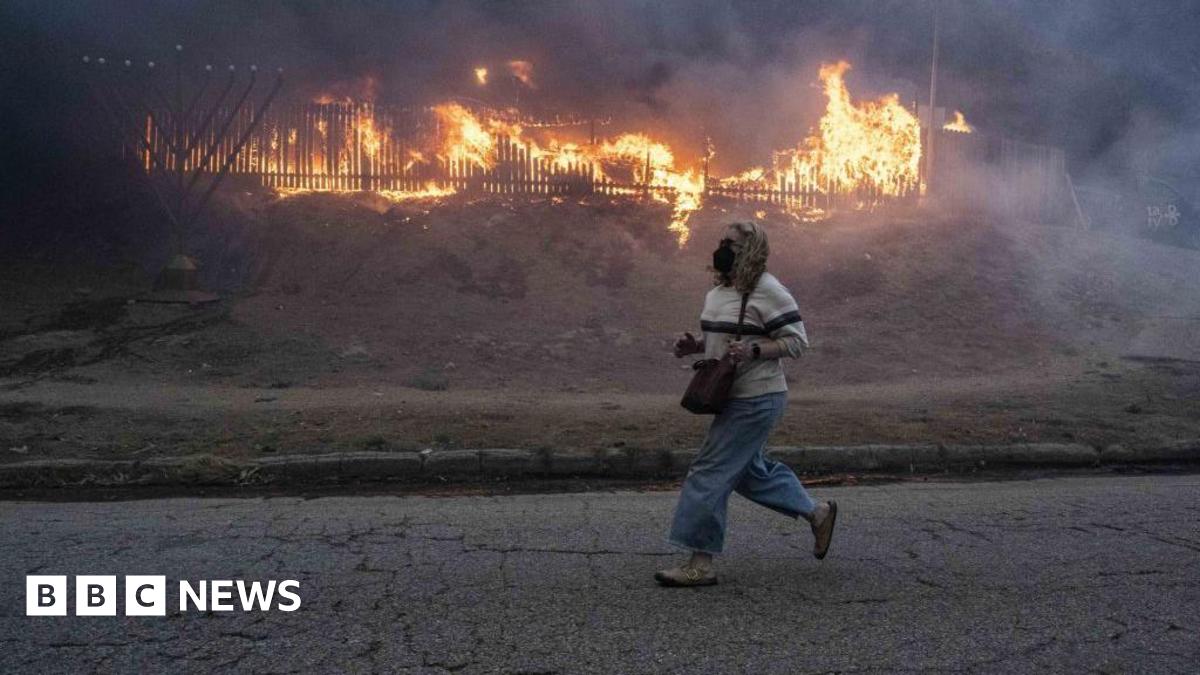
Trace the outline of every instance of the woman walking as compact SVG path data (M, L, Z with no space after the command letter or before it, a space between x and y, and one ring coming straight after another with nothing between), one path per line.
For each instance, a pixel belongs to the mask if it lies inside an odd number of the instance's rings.
M712 556L723 551L728 496L733 491L759 504L790 517L807 519L815 538L813 554L823 560L829 548L837 513L836 502L815 503L789 467L764 456L766 440L787 404L787 387L780 358L798 358L809 342L796 304L788 290L766 268L769 249L765 231L754 222L732 223L713 255L714 287L708 292L701 316L702 339L697 340L688 332L674 344L676 358L703 352L706 358L718 358L727 353L736 364L736 375L727 405L713 420L704 443L689 469L681 491L667 541L691 552L691 558L678 567L657 572L655 578L661 584L671 586L709 585L718 583ZM734 340L743 294L749 294L742 329L743 340Z

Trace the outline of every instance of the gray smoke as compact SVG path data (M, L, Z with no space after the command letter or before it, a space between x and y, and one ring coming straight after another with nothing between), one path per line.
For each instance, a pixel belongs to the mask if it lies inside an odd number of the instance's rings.
M769 161L770 151L799 142L819 116L822 101L816 75L820 62L845 59L855 65L848 79L854 95L866 98L895 90L906 103L927 100L932 30L932 0L824 1L641 0L538 2L436 2L431 0L342 2L196 0L170 2L80 0L68 3L10 0L3 9L5 41L18 56L5 65L5 121L51 135L71 125L70 110L90 105L81 93L62 91L83 52L137 60L160 59L179 41L195 61L286 67L292 96L305 97L326 90L352 92L370 77L381 102L419 105L462 94L508 104L519 92L523 108L533 111L610 115L631 127L647 127L665 135L693 159L707 134L717 143L717 169L726 172ZM1065 148L1074 176L1102 176L1134 168L1194 182L1200 104L1200 42L1190 38L1200 21L1197 3L1178 0L1151 3L940 0L941 34L940 104L963 111L983 131ZM472 82L472 67L483 64L499 70L513 58L534 62L537 90L520 89L507 80L481 91ZM50 120L26 120L56 106Z

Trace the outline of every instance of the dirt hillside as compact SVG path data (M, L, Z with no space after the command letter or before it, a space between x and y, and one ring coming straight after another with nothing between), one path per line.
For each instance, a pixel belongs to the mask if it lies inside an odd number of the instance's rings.
M0 362L11 375L92 362L97 370L186 381L190 370L216 383L333 385L364 381L449 389L509 387L590 391L675 392L687 381L687 365L668 356L675 333L697 331L711 251L728 221L757 217L769 227L772 249L769 269L794 293L814 347L804 360L786 363L790 379L811 386L983 375L1044 368L1051 362L1130 355L1199 359L1200 295L1196 274L1199 252L1104 234L922 212L850 213L819 222L804 222L782 211L716 202L693 216L691 238L681 249L666 228L667 206L605 199L574 201L451 198L397 206L379 198L305 195L280 200L259 195L228 203L217 228L199 246L205 282L227 298L217 307L198 310L125 302L142 294L147 281L107 270L97 279L75 280L61 271L11 269L5 292L7 341L0 343ZM97 331L117 331L96 354ZM165 333L150 327L172 323Z
M726 222L758 216L753 208L733 203L711 205L693 218L691 240L681 249L664 227L666 207L608 201L571 203L452 199L413 207L315 196L302 196L256 208L242 244L253 264L252 295L238 301L231 315L236 322L271 339L318 342L342 360L364 365L321 375L321 382L363 377L394 382L444 382L448 388L523 386L673 393L687 379L686 367L667 355L674 333L697 329L711 251ZM1198 315L1194 251L1076 231L912 212L858 213L810 224L769 208L761 213L772 238L770 269L794 293L813 341L810 357L787 365L791 378L813 386L976 375L1043 367L1050 361L1155 348L1145 336L1164 315Z
M668 206L625 200L449 199L398 205L370 196L303 195L285 199L240 192L221 206L211 228L194 242L207 287L222 291L221 302L200 307L142 303L151 281L135 267L12 265L0 272L0 445L16 449L4 458L209 451L227 455L368 448L477 447L688 447L700 442L706 419L681 413L677 402L691 371L669 353L676 333L697 330L712 249L729 221L754 217L767 225L772 248L769 269L794 293L813 345L801 360L785 362L794 407L773 438L773 444L1029 440L1148 443L1200 436L1200 320L1197 273L1200 252L1102 233L964 217L922 210L850 213L810 223L774 209L713 201L692 218L691 240L681 248L666 228Z

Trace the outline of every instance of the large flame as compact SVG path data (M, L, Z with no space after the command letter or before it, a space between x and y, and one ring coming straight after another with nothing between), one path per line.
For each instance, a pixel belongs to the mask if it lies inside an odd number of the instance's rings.
M481 120L467 108L457 103L447 103L435 107L434 111L439 123L439 141L438 156L445 160L454 161L465 161L485 170L493 168L497 161L497 141L500 136L520 138L523 131L520 125L492 117Z
M844 61L821 66L819 73L827 103L815 131L795 146L775 153L772 168L755 167L715 181L720 187L735 194L760 194L764 190L781 190L790 195L854 195L860 204L871 203L878 195L893 196L909 194L918 188L921 153L920 126L916 117L900 103L897 94L890 94L877 100L857 103L853 101L845 82L845 75L851 66ZM810 200L804 208L805 212L815 212L815 206Z
M625 133L611 140L588 144L561 141L553 138L541 142L526 135L521 125L490 116L481 117L456 102L435 106L440 128L440 145L437 156L454 162L465 161L483 170L493 169L498 161L498 138L507 137L528 148L531 158L564 170L586 163L591 165L596 179L609 179L628 184L630 191L636 191L638 185L647 187L646 192L659 201L674 203L669 229L676 234L681 247L686 242L690 233L687 224L688 217L700 207L704 188L703 179L697 170L680 170L670 146L639 133Z
M836 202L813 196L852 195L862 204L886 195L909 195L919 188L921 156L920 125L894 93L872 101L853 101L844 79L851 66L842 61L821 66L819 74L826 100L824 112L812 133L793 147L775 153L771 168L755 167L705 185L707 172L683 164L673 147L647 133L631 132L584 142L556 130L554 125L522 124L516 110L477 112L453 101L432 107L436 131L411 138L395 135L389 125L399 119L386 109L377 114L373 99L375 82L371 77L353 85L364 93L356 98L339 89L313 99L323 107L319 112L300 112L296 126L278 125L246 146L245 171L260 170L278 176L271 184L295 194L310 190L349 191L355 187L373 190L395 200L445 196L480 176L483 190L505 191L504 179L490 173L517 153L520 162L536 163L536 174L591 181L602 193L641 195L673 205L669 226L681 246L689 240L689 216L701 207L707 188L751 200L769 200L815 212ZM533 64L512 60L506 64L509 75L533 89ZM960 112L944 129L970 132ZM473 71L477 84L488 84L489 70L480 66ZM535 177L531 183L536 191L548 184ZM710 160L715 154L707 143L702 156Z
M845 61L821 66L819 74L827 100L826 110L818 125L818 133L805 139L790 154L790 165L784 168L799 176L807 176L814 171L823 185L834 192L852 192L866 186L887 195L905 194L918 181L921 155L920 126L918 119L900 103L896 94L889 94L877 100L854 104L845 83L845 73L852 67Z

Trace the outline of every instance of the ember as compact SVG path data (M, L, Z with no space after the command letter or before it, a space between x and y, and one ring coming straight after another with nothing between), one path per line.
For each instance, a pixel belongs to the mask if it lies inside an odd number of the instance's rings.
M533 80L533 67L532 63L522 60L512 60L508 64L510 74L528 88L535 88Z

